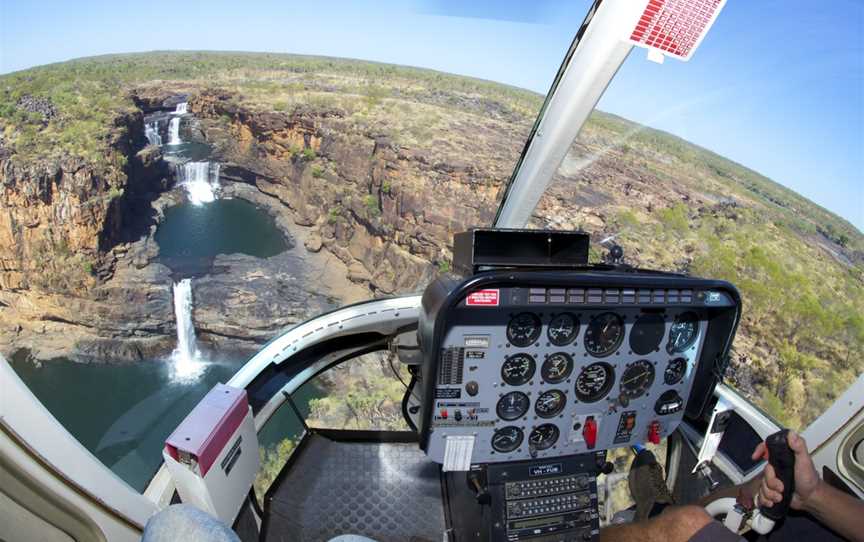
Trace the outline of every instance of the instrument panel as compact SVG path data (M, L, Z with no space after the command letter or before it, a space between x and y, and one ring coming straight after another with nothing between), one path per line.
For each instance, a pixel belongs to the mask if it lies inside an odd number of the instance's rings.
M450 437L473 437L470 452L472 464L514 461L584 453L659 440L673 431L681 420L691 391L709 323L703 293L678 289L649 290L647 299L639 288L610 289L513 287L467 293L450 312L435 354L438 358L428 416L428 440L425 448L430 458L446 465ZM726 293L714 292L721 297L715 303L734 304ZM581 292L582 303L572 303L572 291ZM484 303L472 304L472 295Z

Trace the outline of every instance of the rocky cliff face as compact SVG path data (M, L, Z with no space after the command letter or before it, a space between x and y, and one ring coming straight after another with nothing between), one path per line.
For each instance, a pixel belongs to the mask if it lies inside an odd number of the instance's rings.
M0 290L39 289L54 292L80 293L93 286L97 272L112 272L103 259L105 252L125 238L138 217L137 200L164 189L167 170L164 163L149 149L136 154L132 149L144 147L140 139L142 116L138 113L121 116L116 120L117 134L104 164L92 164L78 158L64 158L33 163L19 163L14 154L0 160Z
M252 184L294 211L296 223L313 228L307 247L311 252L325 248L349 266L349 278L384 294L413 291L425 283L450 260L449 246L454 233L473 225L491 223L498 195L509 173L509 163L494 157L503 148L511 155L518 154L519 139L506 132L485 131L470 154L449 149L447 143L419 150L397 145L384 135L355 130L339 109L301 107L290 113L252 111L238 105L229 93L204 92L189 99L192 112L206 120L202 127L225 163L222 177ZM466 154L476 158L466 163Z
M142 272L152 247L131 244L153 224L150 202L168 185L168 170L155 148L142 149L142 113L134 112L116 118L114 135L103 163L95 164L71 157L20 164L15 155L0 158L0 313L0 351L10 354L22 348L41 358L60 356L135 359L166 347L164 333L170 331L172 317L167 269L152 269Z

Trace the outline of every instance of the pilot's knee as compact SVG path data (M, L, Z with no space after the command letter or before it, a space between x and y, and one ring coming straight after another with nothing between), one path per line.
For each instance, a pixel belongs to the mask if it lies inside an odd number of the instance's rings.
M667 508L667 511L663 514L674 514L674 521L678 527L688 538L700 530L712 521L711 516L706 512L704 508L697 506L690 505L671 508Z

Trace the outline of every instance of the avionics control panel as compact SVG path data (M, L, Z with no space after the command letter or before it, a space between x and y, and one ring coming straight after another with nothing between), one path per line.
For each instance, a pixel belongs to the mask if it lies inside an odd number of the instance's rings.
M436 292L424 296L425 325L421 322L425 366L423 444L429 458L446 465L454 453L469 454L472 464L542 459L658 441L672 432L681 421L697 380L700 395L713 388L717 356L727 348L738 312L737 291L723 283L674 276L606 275L543 271L520 273L492 273L473 285L439 285L449 291L449 300L434 308ZM699 398L690 408L701 408Z
M486 471L489 491L492 498L492 516L499 520L491 523L490 540L507 540L512 542L520 540L570 540L582 542L595 539L599 531L599 520L597 512L596 455L592 454L584 454L548 463L536 462L521 462L492 465Z

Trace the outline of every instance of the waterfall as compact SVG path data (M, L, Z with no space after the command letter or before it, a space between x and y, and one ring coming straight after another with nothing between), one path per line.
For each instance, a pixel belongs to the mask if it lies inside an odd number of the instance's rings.
M215 200L218 191L220 187L219 177L220 171L220 164L208 162L190 162L183 164L178 169L178 175L180 184L186 190L189 201L194 205L201 205Z
M169 140L168 145L178 145L182 143L179 135L180 119L179 117L175 117L170 120L169 125Z
M179 378L188 378L196 376L201 371L201 364L200 353L197 348L195 330L192 315L193 304L191 279L183 279L173 285L174 307L177 331L177 346L171 355L174 363L174 374Z
M145 135L150 145L162 146L162 141L161 136L159 133L159 123L160 122L156 121L145 123Z
M188 106L187 102L177 103L174 114L177 115L182 115L187 114Z

